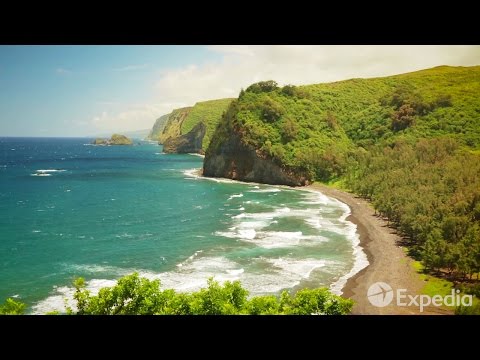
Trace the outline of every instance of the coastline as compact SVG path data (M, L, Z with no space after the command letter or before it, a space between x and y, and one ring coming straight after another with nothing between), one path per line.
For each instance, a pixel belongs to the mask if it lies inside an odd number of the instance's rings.
M342 290L344 297L353 299L355 303L351 314L386 315L418 315L451 314L447 311L433 306L426 307L422 313L417 306L396 306L395 301L384 307L374 307L367 298L368 287L376 282L384 282L388 284L394 289L407 289L407 294L420 295L425 284L420 278L419 274L415 271L412 265L413 260L406 255L398 243L401 239L394 229L390 228L386 221L375 215L373 207L366 200L359 198L352 194L320 184L315 183L305 188L320 192L325 195L337 199L350 207L351 213L346 219L356 225L360 240L360 244L367 256L369 265L348 279Z

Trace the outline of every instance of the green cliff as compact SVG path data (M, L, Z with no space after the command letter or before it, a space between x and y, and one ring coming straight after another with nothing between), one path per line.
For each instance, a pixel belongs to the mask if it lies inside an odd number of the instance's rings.
M203 154L202 146L202 142L204 138L206 131L206 127L204 123L200 122L191 130L187 133L183 135L173 138L169 138L164 142L163 147L163 151L166 153L198 153Z
M164 144L169 139L174 139L187 134L193 130L199 123L203 123L205 126L204 134L201 140L201 145L197 152L204 152L208 146L217 125L221 118L223 112L226 110L233 99L220 99L196 103L193 107L187 107L173 110L170 114L164 115L157 119L149 135L149 139L159 141L160 144ZM197 147L191 144L186 147ZM186 138L184 137L182 141L184 142Z
M235 154L251 153L253 157L250 162L267 159L278 167L280 172L298 175L298 179L290 181L291 185L303 184L315 180L327 181L338 178L344 174L353 153L367 149L377 144L392 144L401 139L411 144L421 138L430 138L449 135L462 146L478 149L480 142L480 104L478 98L480 91L480 67L441 67L382 78L356 79L324 84L279 87L273 81L254 84L241 93L239 98L232 103L219 125L206 152L204 171L206 175L232 177L253 181L264 181L264 173L258 178L249 166L241 172L233 171L237 163ZM276 178L266 182L277 183Z

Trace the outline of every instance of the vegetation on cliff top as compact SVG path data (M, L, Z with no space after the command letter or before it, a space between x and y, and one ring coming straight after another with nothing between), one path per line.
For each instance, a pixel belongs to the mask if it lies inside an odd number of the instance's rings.
M385 78L355 79L326 84L279 87L273 80L250 85L231 105L219 124L206 156L213 154L234 134L241 138L242 143L255 149L260 156L271 158L277 164L309 175L312 180L335 181L371 200L380 214L387 217L404 234L412 254L421 259L428 270L448 275L455 280L479 277L480 263L480 67L440 67ZM472 284L470 291L478 291L478 285Z

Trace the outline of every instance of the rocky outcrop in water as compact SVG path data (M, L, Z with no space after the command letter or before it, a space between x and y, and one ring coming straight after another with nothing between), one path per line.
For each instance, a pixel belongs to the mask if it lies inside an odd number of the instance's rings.
M95 139L93 143L95 145L101 145L105 146L110 145L131 145L133 144L132 140L123 135L115 134L113 134L111 138L112 139L107 139L99 138Z

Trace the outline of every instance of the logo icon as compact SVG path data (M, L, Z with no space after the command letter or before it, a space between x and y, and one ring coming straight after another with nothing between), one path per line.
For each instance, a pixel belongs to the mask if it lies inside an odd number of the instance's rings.
M388 284L383 282L376 282L370 286L367 292L368 299L371 304L377 307L384 307L388 305L392 302L393 298L393 291L392 287Z

